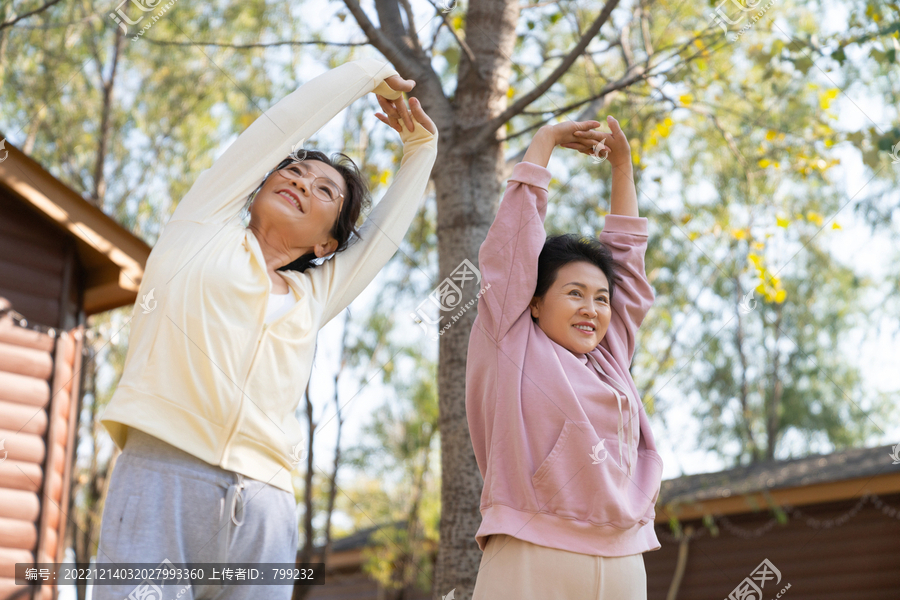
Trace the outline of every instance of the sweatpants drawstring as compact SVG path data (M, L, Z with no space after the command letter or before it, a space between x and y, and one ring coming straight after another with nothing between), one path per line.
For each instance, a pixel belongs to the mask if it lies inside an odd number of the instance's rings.
M242 490L245 486L243 479L243 474L235 473L237 481L229 486L226 495L226 505L229 511L231 520L236 526L240 526L244 521L244 502L242 494ZM240 503L240 521L237 519L238 503Z

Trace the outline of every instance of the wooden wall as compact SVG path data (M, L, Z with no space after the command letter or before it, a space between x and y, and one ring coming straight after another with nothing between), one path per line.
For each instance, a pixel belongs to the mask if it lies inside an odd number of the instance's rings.
M80 388L82 335L80 279L82 275L73 237L31 207L13 197L7 188L0 186L0 295L30 324L54 329L51 335L18 326L8 314L0 320L0 438L5 446L0 455L0 599L31 597L13 584L15 562L57 562L63 559L63 544L69 500L69 481L75 442L75 428ZM54 590L46 586L35 597L52 598Z
M57 226L52 225L32 209L13 199L5 188L0 187L0 296L8 299L16 310L30 321L67 330L77 327L78 287L72 279L77 276L75 246L70 236L61 232Z
M47 334L21 328L8 315L0 320L0 440L4 441L0 465L0 599L16 597L23 587L14 585L14 565L18 562L61 562L69 499L70 479L80 382L82 332L81 328L53 337ZM45 587L39 598L51 598L53 589Z
M871 499L861 503L859 499L798 507L799 513L787 512L788 520L784 526L772 521L771 513L735 515L716 519L719 534L716 538L698 522L682 523L701 531L689 544L686 570L676 600L711 600L728 599L729 595L764 559L768 559L782 574L781 584L767 583L763 589L763 600L772 600L788 582L792 586L781 597L785 600L898 600L900 594L900 494L878 496L877 502L897 510L877 506ZM666 600L677 561L678 543L669 536L668 527L656 526L663 549L644 555L648 581L648 600Z

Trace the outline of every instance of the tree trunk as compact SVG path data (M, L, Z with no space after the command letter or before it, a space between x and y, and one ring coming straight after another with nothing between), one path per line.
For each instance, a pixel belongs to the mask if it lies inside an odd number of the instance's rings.
M752 430L752 412L749 405L749 387L748 374L749 366L745 350L743 324L741 312L741 303L743 299L743 292L739 278L734 278L737 297L735 308L737 321L735 339L735 345L739 356L741 368L741 377L739 393L739 397L741 408L741 420L743 427L743 432L746 437L744 441L745 448L749 450L751 465L759 460L759 451Z
M783 304L776 303L774 307L776 319L773 325L773 334L774 340L773 345L771 391L770 400L767 407L766 422L767 437L766 452L765 456L766 460L774 460L774 454L779 435L781 411L781 399L783 391L783 384L780 373L780 355L779 344L781 337L781 326L783 315Z
M393 600L405 600L416 595L415 585L417 577L417 566L419 555L417 548L418 528L420 523L419 514L425 487L431 453L430 454L431 436L429 436L425 444L421 466L416 474L412 492L413 496L407 516L406 533L406 544L394 566L392 579L399 585Z
M125 39L121 29L115 28L112 57L109 78L104 80L102 74L102 60L97 56L97 67L100 73L102 96L101 122L98 134L98 143L94 167L94 187L91 198L92 203L97 207L102 208L106 190L106 181L104 173L104 167L111 133L113 102L113 93L120 56Z

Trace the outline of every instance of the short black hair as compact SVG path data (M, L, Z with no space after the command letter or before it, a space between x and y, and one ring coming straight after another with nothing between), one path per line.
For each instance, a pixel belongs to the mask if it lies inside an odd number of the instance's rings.
M350 244L353 236L362 239L357 225L361 212L371 206L371 196L363 175L350 157L340 152L335 153L330 157L319 150L300 150L296 153L301 156L305 155L305 160L317 160L337 170L344 180L347 190L340 213L335 221L330 234L339 243L335 253L345 250ZM314 262L318 257L311 251L286 265L279 267L277 271L292 270L302 272L318 264ZM289 165L295 160L293 156L289 156L284 159L271 171L270 175L276 171ZM257 190L261 189L265 182L265 178Z
M568 233L547 238L539 256L537 283L534 297L542 298L554 283L560 269L568 263L583 261L595 265L603 271L609 283L609 300L611 306L616 286L622 280L617 272L620 266L613 257L610 249L597 239L572 233Z

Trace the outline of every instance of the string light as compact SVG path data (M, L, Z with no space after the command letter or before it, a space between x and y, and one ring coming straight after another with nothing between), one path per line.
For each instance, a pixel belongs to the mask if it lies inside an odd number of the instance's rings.
M844 524L861 510L869 501L887 517L900 519L900 511L885 503L875 494L865 493L853 507L841 516L831 519L817 519L804 513L799 509L790 505L785 505L781 508L797 520L802 520L806 526L815 529L827 529ZM723 515L709 515L715 523L736 536L746 539L758 538L769 531L778 523L778 519L773 517L768 522L753 530L741 528L733 523ZM662 538L675 542L681 541L681 539L669 533L664 527L656 532ZM691 539L700 537L708 532L707 527L700 527Z

